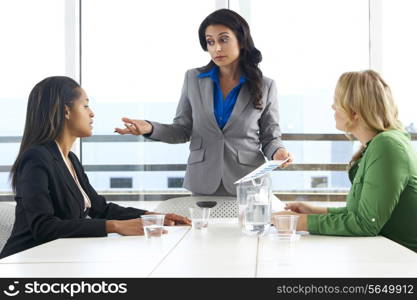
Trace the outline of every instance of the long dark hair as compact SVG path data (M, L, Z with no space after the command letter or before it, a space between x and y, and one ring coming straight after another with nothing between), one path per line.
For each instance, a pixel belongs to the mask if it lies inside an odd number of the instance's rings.
M239 64L242 74L247 78L247 82L250 94L253 98L253 104L255 108L262 109L263 105L262 100L262 73L258 66L258 65L262 60L261 52L255 47L250 32L248 23L237 13L228 9L221 9L215 11L205 18L201 24L198 31L200 43L204 51L207 51L207 44L205 34L206 28L211 25L222 25L228 27L233 31L237 38L241 47L239 59ZM216 65L212 60L206 66L199 68L199 72L207 72Z
M65 120L65 106L71 107L74 101L80 97L81 93L79 89L80 85L74 80L68 77L60 76L53 76L45 79L36 84L29 96L27 107L25 126L23 136L18 155L12 167L10 175L12 182L12 187L15 192L17 184L16 172L19 166L23 154L30 146L43 144L49 141L54 141L61 133L63 129Z

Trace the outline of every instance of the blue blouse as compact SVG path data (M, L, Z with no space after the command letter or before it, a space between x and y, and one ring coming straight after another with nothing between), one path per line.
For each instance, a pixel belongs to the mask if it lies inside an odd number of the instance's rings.
M214 112L217 123L222 130L230 117L238 97L242 84L246 82L246 78L241 75L238 85L231 90L224 100L219 79L219 68L216 66L209 71L198 75L199 78L210 77L213 82L213 92Z

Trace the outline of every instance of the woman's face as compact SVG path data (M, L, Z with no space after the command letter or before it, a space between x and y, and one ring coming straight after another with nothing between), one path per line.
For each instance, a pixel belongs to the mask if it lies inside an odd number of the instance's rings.
M89 100L85 92L82 88L79 88L81 94L79 98L75 100L73 104L67 111L66 117L67 125L71 135L78 137L87 137L92 135L92 126L94 114L89 105Z
M347 113L341 108L336 104L335 103L332 105L332 109L336 112L334 113L334 117L336 124L336 128L339 130L346 132L348 132L351 126L352 122L348 117Z
M220 67L227 66L238 61L240 53L240 48L239 43L236 36L233 31L229 28L223 25L209 25L206 29L205 34L206 38L207 48L212 60L216 65Z

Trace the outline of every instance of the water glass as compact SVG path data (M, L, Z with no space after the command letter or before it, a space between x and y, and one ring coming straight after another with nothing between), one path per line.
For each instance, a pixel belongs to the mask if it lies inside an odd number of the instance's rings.
M277 234L280 235L286 235L290 236L296 234L297 225L299 216L297 215L274 215L273 218L273 223L276 228Z
M196 207L192 207L194 208L189 208L191 221L192 221L192 228L197 230L206 229L208 226L209 218L211 209L210 208L202 207L204 208Z
M142 215L141 217L145 235L148 240L152 237L161 237L163 231L163 227L165 215L149 214L151 215Z

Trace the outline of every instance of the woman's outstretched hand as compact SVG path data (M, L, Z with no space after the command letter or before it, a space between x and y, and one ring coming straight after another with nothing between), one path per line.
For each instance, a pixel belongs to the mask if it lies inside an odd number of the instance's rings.
M115 132L116 132L123 135L126 134L139 135L148 134L152 132L152 126L149 122L142 120L137 120L124 117L122 120L125 124L124 124L126 128L115 128Z

